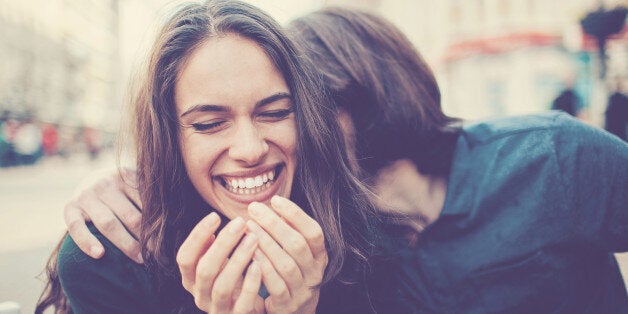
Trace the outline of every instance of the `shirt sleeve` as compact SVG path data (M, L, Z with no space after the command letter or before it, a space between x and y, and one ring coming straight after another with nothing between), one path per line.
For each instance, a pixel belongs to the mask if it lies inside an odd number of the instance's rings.
M105 245L105 254L100 260L93 259L82 252L69 235L65 238L60 250L58 258L58 268L60 281L74 314L89 313L155 313L156 304L154 295L150 291L151 287L148 274L142 265L136 264L115 247L102 236L97 234L98 239Z
M556 138L556 155L562 178L567 206L573 220L575 235L591 242L595 247L611 252L621 252L628 251L628 144L607 132L587 125L563 114L556 116L558 127Z

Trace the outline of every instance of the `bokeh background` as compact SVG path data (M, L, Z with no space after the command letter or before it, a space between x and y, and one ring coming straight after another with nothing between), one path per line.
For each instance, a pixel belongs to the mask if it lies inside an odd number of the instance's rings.
M146 53L155 30L166 13L180 1L136 0L0 0L0 186L0 301L17 301L24 313L30 313L43 285L38 277L52 248L64 232L62 209L77 185L93 171L116 166L114 149L117 132L123 117L123 108L130 77ZM553 100L565 89L573 90L578 99L576 117L597 127L603 127L608 95L617 91L625 93L628 85L628 32L625 26L613 30L613 12L624 12L622 26L625 21L626 0L358 0L249 0L283 22L326 5L350 5L377 12L388 18L403 30L433 68L442 90L444 110L449 114L471 120L544 111L551 108ZM600 53L598 38L587 34L581 22L587 17L605 37L604 54ZM623 266L628 266L628 257L619 256Z

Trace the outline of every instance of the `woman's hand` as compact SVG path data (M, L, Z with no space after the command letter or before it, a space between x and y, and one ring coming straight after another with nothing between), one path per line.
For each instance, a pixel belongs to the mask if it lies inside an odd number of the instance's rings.
M318 286L322 281L323 276L328 260L323 233L319 224L299 207L288 199L275 195L271 200L271 208L261 203L250 203L249 212L252 220L247 222L249 233L256 235L259 240L259 249L255 251L254 260L260 266L263 276L263 281L270 295L265 300L265 308L268 313L315 313L318 302L320 290Z
M64 219L70 235L80 249L93 258L101 258L104 254L104 247L99 241L89 230L86 223L91 220L99 231L126 255L137 263L143 262L137 237L139 233L141 220L141 204L139 194L137 190L137 180L135 171L124 168L95 173L86 179L76 190L75 196L67 203L64 209Z
M177 256L177 261L182 277L182 282L185 289L193 295L198 308L209 313L264 313L264 301L258 294L262 280L262 274L259 263L251 261L258 244L258 237L254 234L246 234L242 240L246 227L243 218L237 218L229 222L216 237L215 233L220 224L220 217L215 213L211 213L197 224L179 249Z

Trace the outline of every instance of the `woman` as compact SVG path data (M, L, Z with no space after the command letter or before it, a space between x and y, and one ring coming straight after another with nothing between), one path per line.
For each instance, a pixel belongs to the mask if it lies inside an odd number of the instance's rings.
M255 7L236 1L210 1L203 4L193 3L180 7L161 30L153 47L145 76L133 101L133 132L137 155L137 177L139 197L145 209L138 234L145 266L135 264L110 244L103 260L92 260L82 253L70 237L66 237L58 252L58 265L53 255L50 271L51 284L39 304L38 313L52 303L58 310L78 313L145 313L209 311L213 313L232 312L273 312L289 310L300 313L313 313L317 308L336 307L337 294L330 292L319 300L320 289L331 290L362 279L371 247L370 205L365 196L367 192L349 171L344 144L334 138L339 131L319 82L274 21ZM258 294L262 281L269 296L263 300ZM192 291L193 298L183 288L200 287Z
M620 273L612 253L628 250L628 219L625 208L628 171L628 146L607 134L556 113L495 120L459 127L442 113L438 88L431 72L406 38L391 23L371 14L336 8L327 8L298 19L290 25L293 37L316 64L333 96L349 142L354 145L355 159L380 196L382 209L419 217L411 227L420 231L427 224L426 229L411 241L392 241L387 245L391 258L383 265L394 272L382 275L378 267L372 277L370 294L383 312L472 313L625 312L628 304ZM66 214L88 210L77 202L67 207ZM413 235L412 229L404 228L401 236Z

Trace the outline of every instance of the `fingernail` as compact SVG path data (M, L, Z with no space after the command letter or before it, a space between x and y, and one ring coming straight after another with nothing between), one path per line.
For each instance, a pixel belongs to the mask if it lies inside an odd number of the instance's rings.
M242 231L245 225L244 220L240 217L238 217L233 220L230 223L228 227L229 231L235 234L236 233L238 233Z
M102 247L96 246L92 246L90 249L91 256L95 258L100 258L104 251Z
M218 224L219 219L218 215L214 212L211 212L207 217L206 221L207 225L212 226L214 226L217 222Z
M263 209L261 208L262 204L257 202L253 202L249 204L248 208L250 213L253 215L257 216L261 214Z
M273 207L278 206L284 206L286 203L286 199L278 195L274 195L271 199L271 204Z
M254 246L257 242L257 237L253 234L247 234L244 239L242 243L242 246L245 248L250 248Z

